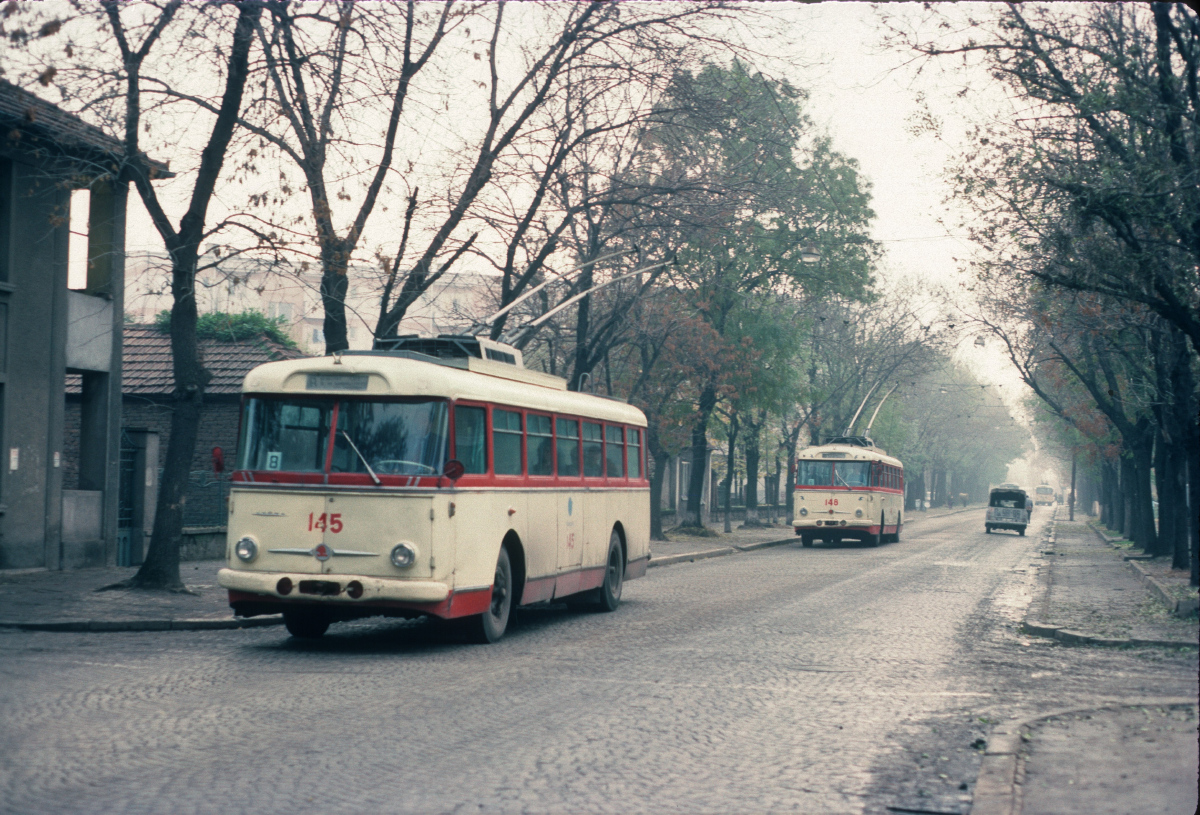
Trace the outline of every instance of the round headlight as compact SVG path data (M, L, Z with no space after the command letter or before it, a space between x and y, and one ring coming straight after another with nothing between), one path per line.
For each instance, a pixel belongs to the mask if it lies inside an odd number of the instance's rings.
M863 512L861 509L857 509L855 514L857 518L859 518L863 517Z
M396 545L391 551L390 557L393 564L398 568L406 568L411 566L415 561L417 556L417 552L414 546L406 542L403 542Z
M802 506L799 510L799 514L803 517L803 516L807 516L808 512L807 508Z
M240 539L235 546L235 553L238 558L244 562L249 562L255 559L257 555L257 545L253 539L247 536Z

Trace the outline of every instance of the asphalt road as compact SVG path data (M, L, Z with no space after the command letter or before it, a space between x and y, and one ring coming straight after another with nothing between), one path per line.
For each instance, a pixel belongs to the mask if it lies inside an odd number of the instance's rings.
M968 808L980 758L973 745L997 721L1122 695L1187 695L1195 690L1195 654L1062 648L1015 633L1032 589L1038 537L982 533L982 510L909 523L903 542L877 548L788 546L656 569L629 585L616 614L576 614L557 607L524 612L504 640L490 647L451 643L431 624L378 620L335 625L321 642L292 641L280 627L238 631L87 634L0 631L0 811L22 813L113 812L475 812L963 812Z

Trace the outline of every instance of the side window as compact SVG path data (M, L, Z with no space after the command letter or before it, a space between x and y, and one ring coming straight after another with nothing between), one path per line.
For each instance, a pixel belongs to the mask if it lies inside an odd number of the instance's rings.
M641 448L640 430L633 428L628 428L626 432L628 448L627 459L628 476L631 480L640 478Z
M556 422L556 446L557 472L560 477L578 477L580 473L579 444L579 426L576 420L558 418Z
M455 409L455 430L456 458L464 464L466 474L481 474L487 472L485 408L480 407L458 406Z
M583 426L583 441L584 473L585 477L599 477L603 475L603 443L602 426L598 424L585 422Z
M493 442L494 472L498 475L522 475L521 445L522 437L522 416L517 412L492 408L493 426Z
M624 438L624 431L622 427L608 425L605 429L605 476L609 478L624 478L623 448Z
M553 474L553 440L551 419L547 416L527 414L527 445L528 475L548 476Z

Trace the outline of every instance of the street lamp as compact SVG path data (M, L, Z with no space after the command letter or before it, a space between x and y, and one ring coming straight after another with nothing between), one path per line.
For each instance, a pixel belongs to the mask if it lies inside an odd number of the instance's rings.
M821 255L815 246L806 246L801 248L800 253L800 258L803 263L815 263L821 260Z

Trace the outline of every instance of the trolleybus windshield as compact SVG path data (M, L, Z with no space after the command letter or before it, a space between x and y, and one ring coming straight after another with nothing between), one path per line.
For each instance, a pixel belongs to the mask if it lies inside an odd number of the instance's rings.
M800 460L798 464L797 486L828 486L865 487L870 485L870 463L865 461L813 461Z
M377 473L401 475L428 475L440 472L446 457L448 404L444 401L388 402L345 399L336 405L333 400L311 399L281 399L254 397L246 400L243 417L239 469L251 470L305 472L324 471L330 431L335 415L337 424L332 460L332 472L367 473L369 468Z

